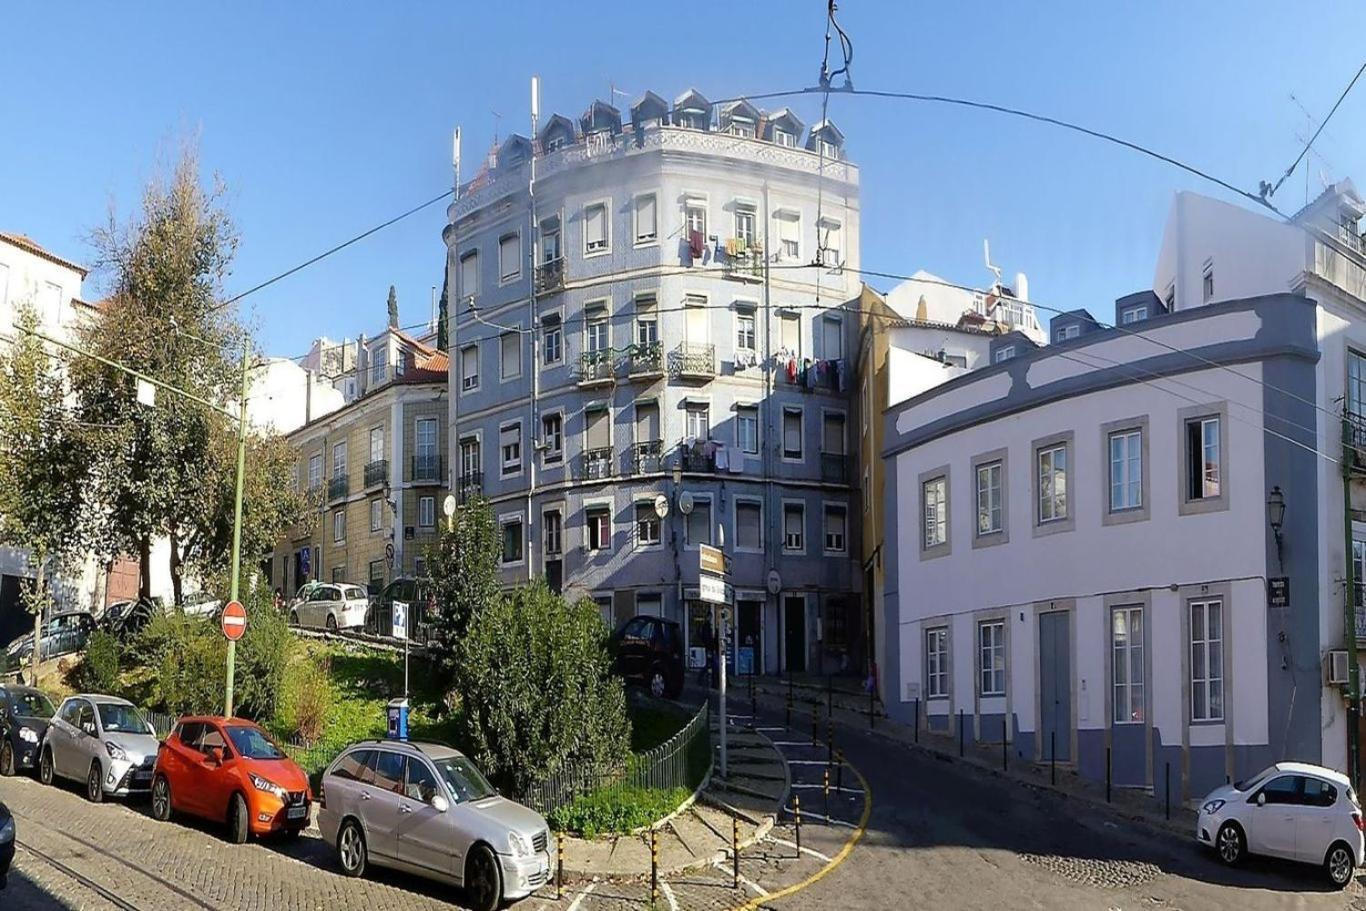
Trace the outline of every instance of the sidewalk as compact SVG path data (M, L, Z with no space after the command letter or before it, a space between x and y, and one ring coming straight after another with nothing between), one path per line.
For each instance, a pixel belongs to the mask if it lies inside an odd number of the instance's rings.
M772 827L788 790L789 776L786 760L764 735L733 724L727 729L729 777L724 781L719 778L719 766L694 803L655 826L659 854L658 870L660 877L707 866L728 857L733 837L733 820L739 820L739 843L742 850L762 839ZM564 867L566 880L648 878L651 871L650 831L629 835L590 839L564 837ZM714 749L719 749L717 729L713 726Z

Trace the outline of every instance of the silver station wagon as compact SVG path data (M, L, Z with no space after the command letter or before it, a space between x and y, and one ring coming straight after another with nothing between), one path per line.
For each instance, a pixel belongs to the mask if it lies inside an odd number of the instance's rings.
M504 901L525 897L547 882L550 875L549 834L546 820L535 811L498 795L474 764L461 752L440 744L393 741L367 741L351 745L324 772L318 798L318 823L323 839L336 847L343 873L361 877L369 864L397 869L461 887L473 911L495 911Z

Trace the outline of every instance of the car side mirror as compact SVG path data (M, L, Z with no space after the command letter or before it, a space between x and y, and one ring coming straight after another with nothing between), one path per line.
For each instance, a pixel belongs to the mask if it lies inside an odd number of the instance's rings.
M95 725L91 722L86 722L81 725L82 732L89 736L95 736Z
M1257 795L1256 799L1256 803L1258 807L1264 807L1267 801L1265 793L1262 792Z
M443 796L438 794L433 797L431 801L431 806L439 813L444 813L448 811L450 807L448 800Z
M208 757L217 765L222 765L224 761L224 754L222 748L216 746L209 749Z

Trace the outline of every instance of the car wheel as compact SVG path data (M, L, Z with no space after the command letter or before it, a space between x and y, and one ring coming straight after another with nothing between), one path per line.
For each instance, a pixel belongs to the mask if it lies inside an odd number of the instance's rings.
M1245 858L1245 845L1243 832L1239 826L1232 822L1225 822L1218 831L1216 838L1216 851L1221 862L1228 866L1236 866Z
M329 632L336 633L338 629L337 621L334 615L329 614L326 620L326 627Z
M368 856L364 835L358 823L353 820L347 820L343 825L338 836L337 846L338 856L343 873L350 877L361 877L365 872Z
M229 804L228 832L230 840L235 844L243 844L248 840L249 832L249 817L247 805L243 797L239 794L234 794Z
M649 688L651 695L657 698L664 698L668 688L667 678L662 667L657 666L651 669L649 680Z
M53 761L50 748L44 747L41 753L39 765L39 777L42 784L47 785L53 785L54 775Z
M1330 847L1325 858L1325 867L1329 880L1335 888L1342 889L1352 882L1355 864L1353 854L1349 846L1342 842L1337 842Z
M171 791L168 780L162 775L158 775L154 781L151 794L151 804L152 814L155 819L162 822L169 821L172 814Z
M297 612L292 609L289 614L289 625L299 626L299 620Z
M98 760L92 762L86 781L86 796L91 803L100 803L104 795L102 784L102 769Z
M10 742L7 740L0 744L0 776L9 777L15 775L15 762L13 748Z
M476 845L467 859L464 882L467 899L473 911L496 911L501 906L503 894L500 868L493 853L486 845Z

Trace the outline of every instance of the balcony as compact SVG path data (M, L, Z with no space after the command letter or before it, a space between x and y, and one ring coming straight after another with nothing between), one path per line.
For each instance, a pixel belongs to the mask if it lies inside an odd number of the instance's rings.
M557 292L563 289L564 283L564 258L557 258L538 265L535 271L535 290L538 295L545 295Z
M458 483L458 498L460 503L465 503L473 496L482 495L483 474L480 470L461 474Z
M715 472L715 458L714 453L709 455L704 442L697 442L692 444L680 444L678 452L680 468L684 472Z
M848 454L820 452L821 480L827 483L848 484Z
M715 348L713 344L706 344L683 342L670 353L670 371L680 379L712 380L716 375Z
M724 274L726 278L747 282L757 282L762 281L764 274L764 256L762 250L751 245L745 252L727 256L724 266Z
M387 460L376 460L365 465L363 475L365 489L386 485L389 478L389 464Z
M663 471L662 449L662 442L658 440L635 443L632 447L632 463L633 473L637 475L652 473L657 473Z
M579 478L592 480L609 478L614 475L613 464L613 454L610 446L584 450L580 457L580 465L578 473Z
M632 379L639 379L662 376L664 367L662 346L657 342L635 346L630 356L629 375Z
M411 462L411 481L417 484L440 483L442 479L442 459L440 455L432 454L419 454L413 456Z
M335 476L328 482L327 489L327 498L328 502L344 499L349 493L349 478L345 475Z
M580 357L580 372L578 382L579 387L589 387L610 384L616 378L611 351L584 351Z

